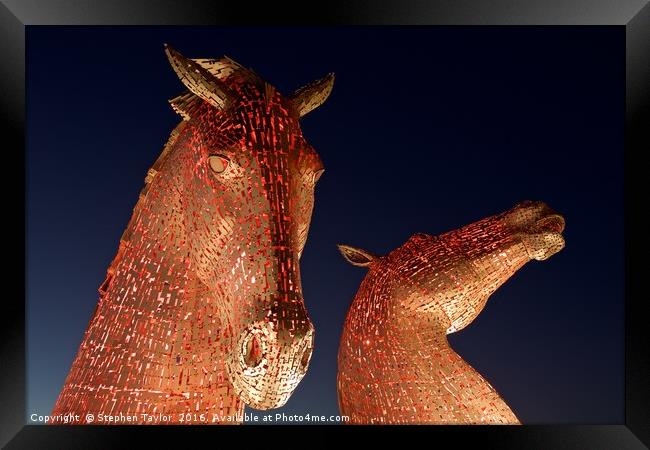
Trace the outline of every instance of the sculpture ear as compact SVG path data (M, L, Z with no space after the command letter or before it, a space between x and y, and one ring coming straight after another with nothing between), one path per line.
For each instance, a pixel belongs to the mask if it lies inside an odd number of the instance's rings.
M345 245L339 244L338 247L339 250L345 259L351 264L357 266L363 267L367 267L378 257L371 253L361 249Z
M299 89L290 97L292 103L298 112L300 117L302 117L325 102L332 90L334 79L334 74L330 73L325 77Z
M212 75L209 70L205 68L200 64L191 59L186 58L181 54L166 44L164 44L165 52L173 69L183 84L195 95L209 103L216 108L220 110L226 110L232 100L229 90L225 84L218 78ZM182 110L180 106L177 108Z

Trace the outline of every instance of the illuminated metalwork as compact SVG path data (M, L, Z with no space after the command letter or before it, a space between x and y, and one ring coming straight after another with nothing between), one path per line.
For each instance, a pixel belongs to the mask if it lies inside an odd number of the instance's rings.
M166 147L146 176L144 187L100 290L99 301L52 414L65 414L95 414L134 414L136 423L149 423L145 415L164 414L173 423L226 423L240 421L245 404L261 410L283 406L305 374L311 357L314 331L302 299L299 261L308 233L314 201L314 187L324 168L316 152L303 138L298 119L324 102L333 87L333 73L286 98L252 71L229 59L188 59L166 45L166 52L174 70L189 91L169 101L183 120L172 133Z
M518 419L492 386L449 346L446 335L464 328L478 316L492 293L530 260L544 260L564 248L564 219L541 202L524 202L509 211L438 236L415 234L405 244L383 257L376 256L366 251L344 245L338 246L349 263L369 269L351 305L345 321L338 357L338 391L341 414L351 416L350 423L379 424L424 423L451 424L518 424Z

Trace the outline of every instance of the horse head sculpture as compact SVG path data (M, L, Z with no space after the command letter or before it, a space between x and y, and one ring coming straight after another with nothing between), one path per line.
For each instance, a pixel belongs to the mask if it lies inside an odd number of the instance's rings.
M299 260L306 241L314 202L314 187L323 170L322 160L301 134L300 118L326 101L335 79L332 74L285 97L251 70L226 57L219 59L188 59L167 45L165 49L172 67L188 91L169 101L182 120L145 179L145 185L101 289L99 302L54 411L148 413L212 412L218 423L243 412L243 403L262 410L284 405L306 372L313 347L314 332L302 295Z
M563 236L564 219L542 202L524 202L505 212L438 236L417 233L401 246L382 258L362 249L343 245L339 246L344 257L354 265L365 267L369 270L352 303L345 321L338 357L338 386L340 413L351 416L351 423L418 423L463 424L490 423L494 424L519 423L515 415L491 385L449 346L446 335L462 329L472 322L482 311L490 295L530 260L545 260L562 249L565 244Z

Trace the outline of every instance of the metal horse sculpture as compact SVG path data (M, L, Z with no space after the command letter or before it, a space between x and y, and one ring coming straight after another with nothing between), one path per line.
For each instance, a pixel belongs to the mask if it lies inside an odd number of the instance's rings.
M338 390L340 413L351 417L350 423L377 424L427 423L440 424L518 424L519 420L491 385L449 346L446 335L464 328L480 314L491 294L531 259L544 260L564 248L564 219L540 202L524 202L506 212L435 237L424 234L414 234L405 244L381 258L361 249L340 245L340 250L349 263L370 269L352 303L345 322L338 355Z
M216 60L188 59L166 45L167 57L188 91L169 102L184 119L172 133L170 139L145 179L145 185L101 289L99 302L52 414L79 413L83 423L85 413L135 415L133 423L148 423L147 415L165 415L164 421L175 423L228 423L240 421L245 404L258 409L278 408L287 401L307 370L313 346L314 331L302 298L299 261L308 233L314 201L314 185L324 169L318 155L303 137L298 120L325 101L333 86L333 73L286 98L252 71L226 57Z

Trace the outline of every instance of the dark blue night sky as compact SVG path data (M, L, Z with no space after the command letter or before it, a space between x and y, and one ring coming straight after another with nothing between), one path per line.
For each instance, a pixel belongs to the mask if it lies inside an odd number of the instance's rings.
M332 71L337 77L330 100L302 120L304 136L319 152L327 170L317 185L315 211L301 265L305 302L316 329L316 346L308 373L286 406L272 413L337 415L336 356L345 313L366 271L349 265L340 256L335 245L342 242L382 254L396 248L415 232L438 234L503 211L524 199L543 200L566 217L566 249L545 262L531 262L494 294L483 313L467 329L449 337L454 348L495 386L523 423L623 423L624 413L624 274L623 229L624 27L508 27L318 28L314 29L141 27L27 27L27 265L28 413L49 414L62 386L97 301L97 292L144 183L144 178L179 119L166 101L184 90L163 53L165 41L189 57L218 57L225 54L254 70L285 94Z

